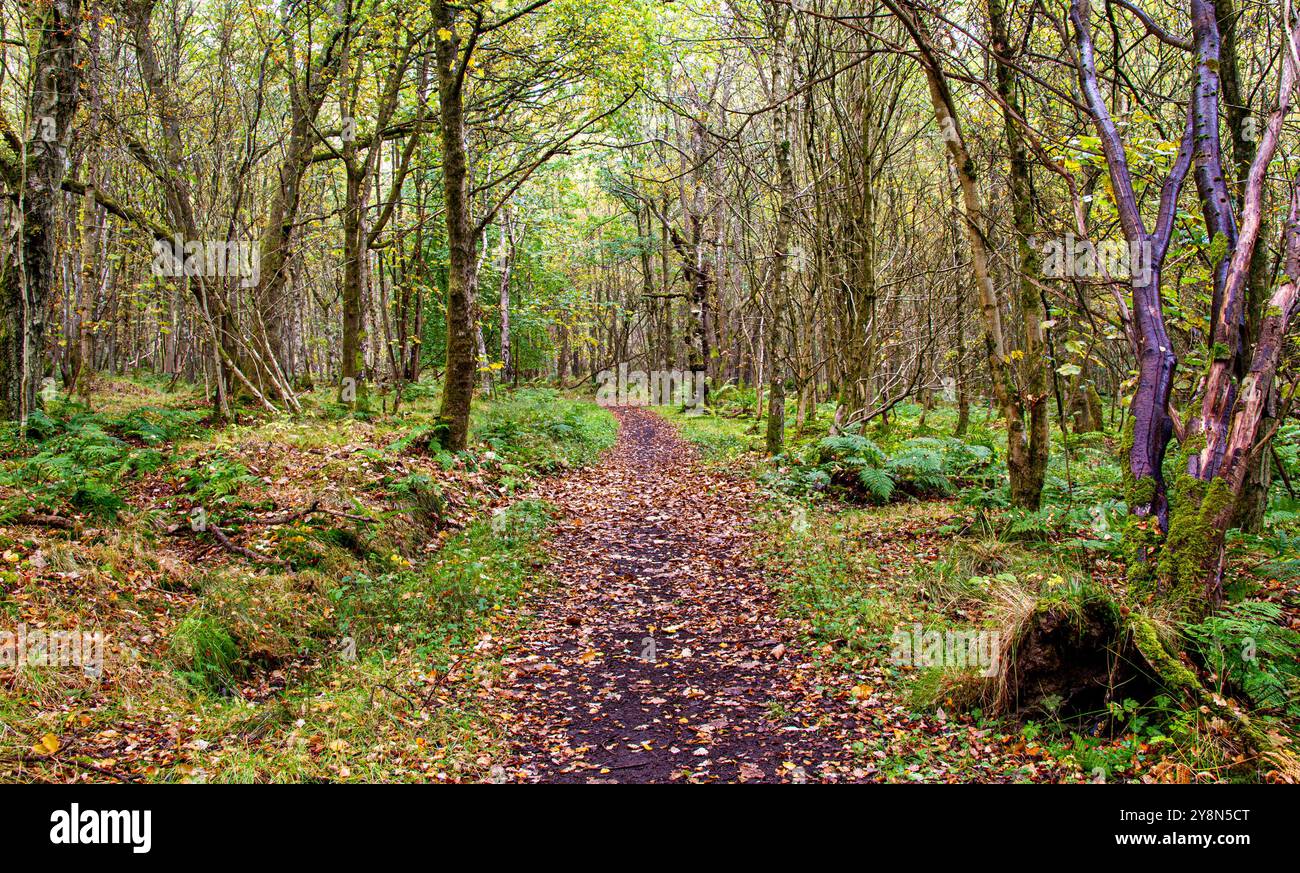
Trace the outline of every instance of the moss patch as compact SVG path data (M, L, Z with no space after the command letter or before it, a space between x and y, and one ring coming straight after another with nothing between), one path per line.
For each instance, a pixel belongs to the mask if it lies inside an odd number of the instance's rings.
M1204 583L1219 555L1223 534L1215 521L1235 504L1233 494L1223 479L1217 478L1208 483L1185 474L1180 476L1175 491L1175 507L1170 522L1170 529L1158 563L1158 585L1162 598L1172 602L1181 613L1194 616L1205 613L1208 601Z
M1129 626L1134 646L1162 683L1171 689L1198 690L1199 685L1194 674L1175 656L1171 654L1159 637L1155 624L1150 618L1132 612L1129 617Z

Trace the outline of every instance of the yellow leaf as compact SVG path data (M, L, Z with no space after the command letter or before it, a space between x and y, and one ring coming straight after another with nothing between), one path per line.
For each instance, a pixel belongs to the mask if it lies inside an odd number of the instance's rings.
M42 737L40 742L32 746L32 752L39 755L48 756L57 752L60 747L60 741L55 735L48 733Z
M439 28L436 33L440 41L449 41L452 37L452 31L445 28Z

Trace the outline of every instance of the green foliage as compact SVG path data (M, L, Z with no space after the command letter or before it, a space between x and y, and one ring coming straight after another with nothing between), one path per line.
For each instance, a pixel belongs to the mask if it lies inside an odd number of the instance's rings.
M135 408L115 419L110 420L107 426L129 439L137 439L149 445L156 445L174 441L193 431L201 416L198 411L145 406Z
M14 489L15 493L5 502L0 514L9 517L26 511L45 511L57 513L69 510L88 513L103 520L112 520L125 505L118 492L118 483L133 473L156 469L162 462L162 456L154 449L134 449L124 441L111 435L94 422L84 421L67 427L45 440L36 454L20 459L0 470L0 485Z
M692 415L673 407L656 407L656 412L673 422L679 429L685 439L697 447L706 461L720 463L734 461L748 452L761 450L761 440L743 419L714 414ZM791 484L796 491L807 491L816 487L816 483L811 480ZM714 402L719 402L715 395Z
M404 502L424 523L437 526L443 522L446 507L446 502L443 491L439 484L426 474L414 473L388 484L388 491Z
M922 467L936 467L946 477L966 483L988 481L997 471L995 467L996 455L990 446L953 437L917 437L906 441L901 447L902 454L925 453L936 456L940 462L936 465L928 460L923 463Z
M951 487L945 472L946 468L946 458L934 449L915 444L919 440L910 440L901 451L888 459L886 466L889 473L897 483L906 485L910 490L921 493L930 493L940 495L948 495Z
M0 520L26 512L81 512L105 521L114 519L125 504L121 496L121 484L134 475L154 471L164 463L164 455L157 447L189 432L200 417L194 411L145 406L120 414L94 414L78 411L64 420L38 410L29 416L25 440L10 432L5 441L5 451L12 459L0 468L0 486L13 490L0 508ZM143 443L143 447L132 446L132 442Z
M227 503L243 486L255 484L259 481L250 474L244 465L228 458L218 452L206 460L195 464L182 472L183 488L193 495L194 499L200 503Z
M886 451L875 441L855 430L820 439L810 464L851 496L861 497L881 505L901 495L916 497L946 496L952 492L954 480L981 480L991 469L995 459L994 452L986 446L950 437L918 437L901 442L892 453ZM788 493L804 491L810 475L808 469L796 466L771 478L771 483Z
M757 401L756 389L751 386L737 385L733 383L728 383L714 388L711 392L710 403L715 406L728 406L741 410L748 410L753 409Z
M969 487L961 491L958 496L958 501L961 506L972 508L986 512L1005 508L1009 506L1009 501L1004 490L999 488L987 489L976 487Z
M762 472L759 476L759 483L778 492L808 498L813 498L825 492L832 482L829 474L819 468L798 466L793 469L779 469Z
M386 448L388 452L394 454L402 454L415 451L431 452L433 456L445 469L449 469L455 462L455 456L451 453L438 448L440 425L436 423L413 427Z
M437 398L441 389L440 384L432 381L426 382L418 382L406 383L402 388L402 399L406 402L431 401Z
M180 676L197 689L215 693L232 685L239 656L238 647L228 629L214 616L199 609L192 612L183 619L172 634L170 648Z
M1221 612L1198 623L1185 626L1184 632L1207 667L1227 687L1241 692L1258 708L1300 717L1300 633L1281 625L1282 609L1278 604L1264 601L1246 601L1227 606Z
M589 403L571 399L550 388L527 388L512 392L504 397L476 409L471 435L475 442L485 445L498 457L528 472L541 473L590 462L614 442L617 432L616 422L608 411Z
M886 455L872 440L857 433L845 433L839 435L826 437L818 444L822 463L840 463L851 466L860 466L867 465L878 467L885 463Z
M882 601L877 592L862 584L863 569L879 570L879 563L873 556L856 552L848 546L857 530L855 517L820 516L803 526L796 526L782 518L769 529L766 544L772 551L766 560L781 570L775 581L784 608L808 620L811 634L820 644L834 642L834 657L853 661L869 653L887 653L890 629L896 618L889 604Z
M341 632L355 636L360 647L390 651L412 642L435 659L445 659L454 647L472 642L482 621L499 605L514 598L535 575L537 545L550 521L550 506L536 501L519 501L491 519L477 521L449 539L433 561L421 568L402 567L397 561L391 568L377 568L345 575L329 593L338 610ZM401 629L401 636L394 639L393 628Z
M29 413L27 424L27 436L38 441L44 441L58 433L63 429L63 423L53 418L43 410L37 408Z
M876 502L883 503L887 502L893 494L895 479L891 473L871 466L864 465L858 469L858 481L867 491Z
M1288 475L1293 481L1300 480L1300 423L1291 422L1281 425L1272 446Z
M1300 549L1279 553L1276 557L1254 567L1252 572L1257 577L1274 579L1289 586L1300 587Z

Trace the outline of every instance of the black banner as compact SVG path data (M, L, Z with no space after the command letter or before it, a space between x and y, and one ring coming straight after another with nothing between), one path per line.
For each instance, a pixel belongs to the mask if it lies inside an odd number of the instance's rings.
M1197 850L1224 859L1260 848L1277 852L1290 847L1295 798L1268 786L1155 787L868 786L811 793L805 788L729 790L726 798L700 791L622 791L565 789L561 798L548 789L430 786L208 786L179 789L149 786L9 786L0 791L6 848L51 861L102 858L131 866L193 861L341 859L340 853L399 859L438 846L439 856L463 841L463 851L496 859L580 852L585 858L606 845L625 856L629 846L642 845L646 860L707 854L723 858L760 857L781 845L798 852L821 846L865 854L894 850L925 858L971 859L1011 849L1050 852L1049 858Z

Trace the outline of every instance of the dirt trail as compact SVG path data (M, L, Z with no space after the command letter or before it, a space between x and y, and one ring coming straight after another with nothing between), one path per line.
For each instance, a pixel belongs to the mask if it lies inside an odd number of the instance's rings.
M862 736L852 706L834 704L815 689L816 676L794 645L794 623L779 616L775 597L745 555L751 546L754 497L749 481L705 471L669 424L649 410L619 409L620 433L617 445L598 465L546 484L537 496L554 502L563 512L553 544L555 560L548 571L561 583L533 607L534 617L515 640L505 641L512 753L509 772L527 780L551 782L794 781L864 777L846 762L848 742Z

